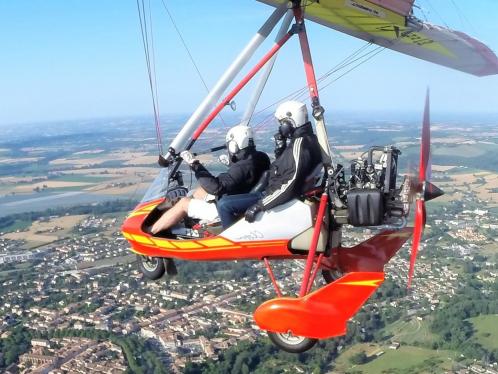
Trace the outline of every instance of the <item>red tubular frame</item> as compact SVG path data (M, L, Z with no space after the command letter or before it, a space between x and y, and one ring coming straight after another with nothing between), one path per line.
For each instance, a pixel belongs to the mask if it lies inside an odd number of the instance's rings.
M310 279L311 272L314 261L315 256L319 237L323 220L325 214L325 210L328 204L328 197L326 193L323 193L321 197L312 238L303 276L303 280L300 288L299 297L302 297L306 295L308 291L308 286Z
M197 140L202 133L213 120L221 111L240 91L261 69L280 49L290 38L294 33L288 32L285 36L276 43L270 50L251 70L240 82L222 101L210 114L200 125L195 131L192 137L193 141Z
M301 28L299 34L299 38L308 87L313 108L319 105L319 95L309 43L305 26L303 14L301 7L295 7L293 10L296 22ZM299 294L300 297L304 297L309 291L310 287L310 281L312 282L320 266L321 258L319 262L317 263L315 271L311 274L317 247L318 241L322 226L326 208L328 204L328 196L325 191L321 196L319 208L317 215L311 243L304 271L303 278Z
M293 34L290 30L286 35L273 46L270 50L216 107L204 121L199 126L195 131L192 137L192 142L196 141L202 133L213 120L221 111L281 48L290 38ZM303 12L299 6L293 9L296 21L301 28L299 32L299 38L301 49L309 91L313 106L319 105L319 100L318 89L306 29L304 23ZM299 295L302 297L308 293L311 274L320 233L326 208L328 204L328 196L324 192L321 197L312 239L306 263ZM280 298L281 294L272 272L267 259L265 258L265 264L273 284ZM320 263L319 261L313 275L313 279L316 276Z
M314 281L316 277L317 273L321 266L321 264L323 257L323 253L321 253L318 257L317 262L314 269L312 274L309 280L309 282L306 293L309 293L312 287Z
M282 297L282 294L274 275L274 274L269 263L269 261L267 257L264 257L264 261L266 268L271 280L275 290L278 297Z
M301 8L299 7L293 10L296 21L302 28L299 33L299 38L305 71L308 84L309 93L313 104L319 97L318 88L313 64L312 59L309 43L305 26L303 13Z

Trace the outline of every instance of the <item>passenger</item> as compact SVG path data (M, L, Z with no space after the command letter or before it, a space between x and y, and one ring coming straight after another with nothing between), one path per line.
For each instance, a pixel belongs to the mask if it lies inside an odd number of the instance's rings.
M180 221L187 215L192 218L203 220L212 221L218 217L216 206L216 200L225 195L242 194L249 192L259 180L264 171L268 170L270 163L269 157L264 152L256 151L252 130L249 126L239 125L229 130L226 136L226 144L228 149L229 165L227 172L214 176L188 151L183 151L180 155L189 165L194 172L200 186L196 189L191 197L184 197L170 209L153 225L151 232L155 234L171 227Z
M245 212L245 219L249 222L253 222L257 214L287 202L301 194L304 181L313 170L322 162L320 146L309 121L306 105L296 101L289 101L280 105L275 112L275 116L279 122L279 131L275 136L276 147L275 151L276 159L271 165L268 185L264 192L257 192L239 195L224 196L218 203L217 207L223 227L227 228L237 220Z

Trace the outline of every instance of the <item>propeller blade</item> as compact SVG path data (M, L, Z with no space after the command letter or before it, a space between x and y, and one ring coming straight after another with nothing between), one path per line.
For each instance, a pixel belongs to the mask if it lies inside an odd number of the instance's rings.
M411 252L410 261L410 265L408 277L408 283L407 287L410 288L414 272L415 265L418 252L425 225L426 218L425 205L424 201L421 199L417 199L416 203L414 231L413 235Z
M431 174L430 151L430 92L427 88L423 120L421 143L419 171L419 179L415 190L413 191L417 194L415 212L415 220L410 260L410 265L409 270L407 287L410 288L414 273L415 265L420 244L425 226L426 220L425 197L434 198L441 195L442 191L429 182Z
M421 145L419 173L419 182L422 183L425 181L430 179L431 170L430 161L430 97L430 93L429 89L427 89L425 105L424 112L422 132Z

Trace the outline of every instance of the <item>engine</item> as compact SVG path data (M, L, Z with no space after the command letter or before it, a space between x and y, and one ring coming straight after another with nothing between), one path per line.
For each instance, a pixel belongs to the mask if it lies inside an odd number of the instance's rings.
M332 198L333 214L337 223L342 224L348 223L354 226L362 227L388 225L402 225L409 212L409 179L405 177L404 181L397 188L397 176L398 158L401 153L398 149L392 146L380 147L376 146L371 148L360 157L351 162L349 179L343 166L339 164L336 169L334 184L334 192Z

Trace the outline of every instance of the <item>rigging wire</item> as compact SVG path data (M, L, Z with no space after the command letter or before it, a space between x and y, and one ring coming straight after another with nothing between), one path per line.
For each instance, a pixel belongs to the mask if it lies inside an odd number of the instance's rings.
M415 7L419 9L426 23L427 21L428 23L428 18L424 8L421 6L417 4L414 4L413 7Z
M155 75L155 61L151 61L150 51L152 40L149 43L149 33L152 34L147 25L146 9L144 0L136 0L141 32L142 41L146 62L149 83L153 105L154 120L156 129L157 146L158 148L159 154L163 154L163 150L158 107L157 91L154 89L157 88L157 81ZM150 6L149 11L150 13Z
M355 57L364 50L373 44L371 42L367 42L367 43L341 61L320 77L317 79L317 83L322 81L335 72L340 70L348 64L352 62L351 59ZM306 85L297 90L292 92L286 96L268 105L262 109L255 113L255 115L261 114L270 108L287 99L299 96L301 94L304 92L308 92L308 86Z
M476 36L479 34L476 28L472 22L470 21L465 12L463 12L454 0L451 0L451 2L456 10L457 13L463 26L465 21L472 31Z
M160 119L159 93L157 83L156 65L155 60L155 53L153 28L152 23L151 0L149 0L149 13L150 35L151 39L152 59L152 71L154 80L155 102L155 106L157 109L157 135L162 142L161 132ZM162 148L160 151L162 152Z
M171 13L164 0L161 0L163 6L179 38L188 56L196 71L198 76L206 90L209 91L209 89L193 57L182 35Z
M459 17L463 27L465 27L464 21L466 22L475 36L479 37L479 33L478 30L470 20L467 16L465 12L462 11L455 0L450 0L452 4L455 9L458 16ZM432 5L431 0L426 0L427 2L444 25L449 29L451 29L450 27L439 13L436 8ZM489 49L493 50L492 48Z
M328 83L319 88L323 90L335 82L349 73L356 69L360 66L367 62L377 55L387 49L384 47L380 47L380 46L375 49L374 48L375 53L370 56L342 74Z
M165 0L161 0L163 7L169 18L171 23L175 30L188 56L198 76L204 87L209 94L209 90L210 91L206 82L193 56L180 30L177 25L171 12L166 4ZM222 123L226 126L226 124L220 112L218 116Z
M327 87L331 84L344 76L369 60L386 48L379 46L370 51L369 51L358 57L355 57L373 44L369 42L353 53L320 77L317 81L320 91ZM258 111L257 115L265 111L271 107L287 99L301 99L307 95L307 86L305 86L300 89L293 92L259 111ZM325 83L327 79L337 72L355 63L358 62L355 66L331 82ZM264 119L254 126L255 128L265 126L268 122L268 120L272 118L272 114L268 114Z
M428 4L430 7L439 18L446 28L450 28L448 24L446 23L444 19L441 15L433 5L431 1L432 0L426 0Z

